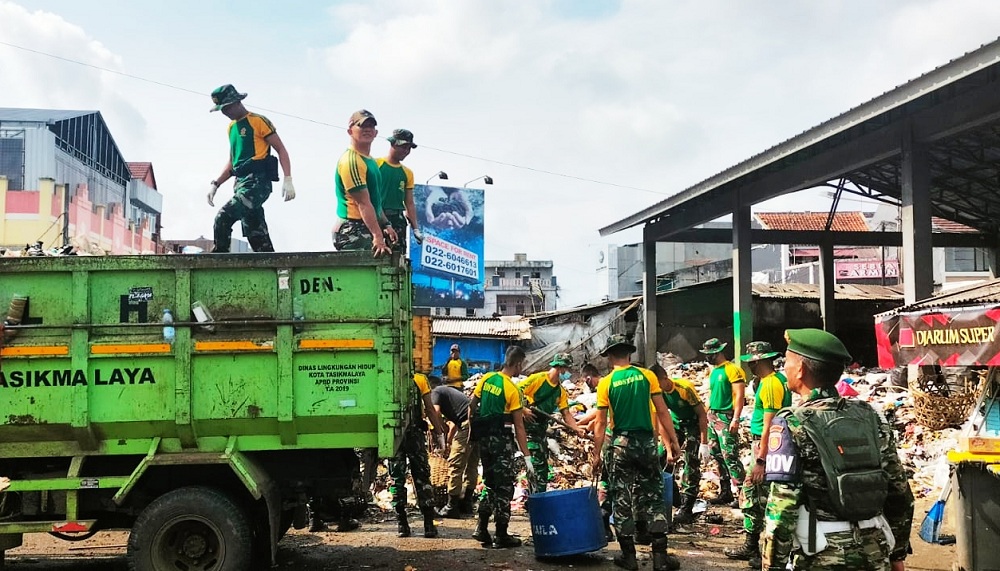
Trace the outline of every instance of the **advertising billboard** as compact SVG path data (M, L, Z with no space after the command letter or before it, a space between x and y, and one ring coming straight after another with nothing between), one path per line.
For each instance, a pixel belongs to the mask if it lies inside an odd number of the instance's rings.
M1000 307L991 306L945 308L909 313L876 315L876 339L880 367L887 368L909 364L955 366L984 365L995 366L1000 365L1000 337L996 334L1000 320Z
M484 236L483 215L484 193L482 189L457 188L417 184L414 188L414 198L423 237L423 244L417 244L411 235L411 257L413 272L414 306L427 307L453 307L482 308L484 304Z

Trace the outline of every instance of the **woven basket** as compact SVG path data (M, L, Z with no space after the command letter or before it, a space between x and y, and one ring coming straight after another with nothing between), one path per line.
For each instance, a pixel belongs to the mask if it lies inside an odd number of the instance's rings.
M932 430L939 430L960 425L966 421L979 396L979 391L985 384L986 371L971 370L964 374L952 377L944 375L922 374L914 381L909 381L909 390L912 397L915 418L920 425Z
M448 500L447 486L450 473L447 459L437 454L431 453L428 457L431 475L431 482L434 490L435 506L442 507L447 504Z

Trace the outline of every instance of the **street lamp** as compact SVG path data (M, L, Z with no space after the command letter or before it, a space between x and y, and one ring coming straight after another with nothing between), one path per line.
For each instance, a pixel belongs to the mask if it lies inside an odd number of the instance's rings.
M488 175L482 175L471 180L462 185L466 187L473 182L482 179L486 185L493 185L493 178Z
M446 172L442 171L439 171L439 172L432 176L426 181L425 185L429 185L430 181L434 179L434 178L438 178L442 180L448 180L448 176Z

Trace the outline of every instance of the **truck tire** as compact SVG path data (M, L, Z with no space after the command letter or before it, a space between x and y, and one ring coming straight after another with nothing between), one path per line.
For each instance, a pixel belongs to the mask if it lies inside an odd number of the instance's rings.
M129 538L127 555L130 571L245 571L251 568L253 536L251 523L242 509L230 497L215 489L195 486L177 489L160 496L143 510L134 524Z

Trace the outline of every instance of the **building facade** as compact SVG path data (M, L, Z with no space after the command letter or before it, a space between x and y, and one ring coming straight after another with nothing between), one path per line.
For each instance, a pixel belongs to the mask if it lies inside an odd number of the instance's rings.
M162 210L162 196L157 189L152 163L126 163L99 112L0 108L0 247L19 248L41 241L45 248L73 244L79 249L95 253L127 254L160 252L160 217Z
M526 253L516 253L513 260L485 261L484 308L444 307L437 307L430 309L434 316L475 317L525 316L555 310L557 306L558 290L558 281L553 272L553 262L549 260L528 260Z

